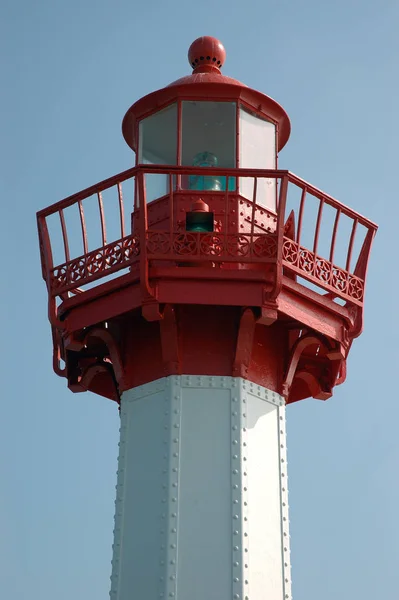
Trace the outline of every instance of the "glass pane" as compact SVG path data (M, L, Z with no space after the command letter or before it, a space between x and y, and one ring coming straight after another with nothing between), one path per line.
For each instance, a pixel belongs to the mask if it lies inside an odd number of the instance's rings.
M253 114L241 107L239 120L240 132L239 140L240 146L240 168L267 169L276 169L275 125ZM277 185L275 179L265 178L259 178L257 186L256 203L267 208L272 211L276 211L276 201ZM254 185L253 178L240 178L240 194L251 200L253 199L253 191Z
M139 125L139 151L138 162L142 164L146 163L176 165L177 149L177 104L172 104L166 108L142 120Z
M142 120L139 125L139 145L138 164L176 165L177 151L177 104L172 104L166 108ZM146 174L146 197L148 203L168 193L169 189L169 182L167 174Z
M234 168L236 164L236 104L229 102L207 102L187 101L182 103L182 165L186 166ZM216 176L192 176L183 179L182 185L190 189L222 191L226 188L226 177ZM235 190L235 181L233 177L229 183L229 189Z

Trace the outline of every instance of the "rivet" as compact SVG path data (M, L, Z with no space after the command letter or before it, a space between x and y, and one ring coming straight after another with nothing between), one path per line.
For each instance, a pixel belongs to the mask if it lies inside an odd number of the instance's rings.
M238 546L234 546L234 550L237 551L239 550L239 547Z
M232 414L233 416L237 416L238 412L237 414L237 411L233 411Z
M177 531L177 529L176 528L172 528L171 531L172 533L176 533Z
M178 438L174 438L173 441L174 443L178 443L179 439L178 441Z
M175 428L179 428L179 424L177 422L174 426Z
M175 488L176 488L178 484L175 482L171 485Z
M176 545L175 544L171 544L170 547L171 549L175 549L176 547Z
M238 530L234 530L234 535L238 535L239 533L239 531Z
M176 565L176 560L174 559L173 558L170 562L170 564L174 565L175 563Z
M174 496L172 499L172 502L176 502L177 500L176 496L175 498Z
M233 472L233 474L238 474L238 470L236 469L234 469Z
M239 444L238 443L238 441L237 440L233 440L232 444L233 443L235 445Z
M176 578L176 576L175 575L171 575L170 578L171 580L175 580Z
M236 498L233 502L234 504L238 504L239 502Z
M235 577L237 578L234 578L234 582L238 583L239 582L239 578Z
M233 519L234 518L236 520L240 517L238 515L234 515Z
M234 562L234 566L238 567L239 566L239 562L235 561L237 562Z
M233 487L233 489L238 489L238 485L236 484L234 484Z
M178 457L179 455L177 452L173 454L174 457Z
M236 453L234 456L233 454L233 459L237 459L238 457L238 456Z
M237 426L233 426L232 428L233 430L237 430Z
M232 400L233 402L237 402L238 401L237 397L233 397Z
M174 518L176 518L177 514L176 513L172 513L171 516Z

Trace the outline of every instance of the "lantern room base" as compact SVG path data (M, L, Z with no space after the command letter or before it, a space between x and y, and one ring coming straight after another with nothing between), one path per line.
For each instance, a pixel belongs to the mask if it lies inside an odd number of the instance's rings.
M119 600L169 598L220 600L285 600L291 598L288 519L285 414L284 399L276 393L238 377L185 375L166 377L124 392L121 401L121 431L116 506L111 598Z

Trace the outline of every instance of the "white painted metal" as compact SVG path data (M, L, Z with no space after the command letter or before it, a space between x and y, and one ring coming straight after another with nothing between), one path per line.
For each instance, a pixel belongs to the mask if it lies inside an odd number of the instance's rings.
M171 598L178 600L281 600L291 599L286 460L285 406L281 396L240 378L197 376L171 376L133 389L123 394L121 404L121 432L117 489L111 599L120 600Z

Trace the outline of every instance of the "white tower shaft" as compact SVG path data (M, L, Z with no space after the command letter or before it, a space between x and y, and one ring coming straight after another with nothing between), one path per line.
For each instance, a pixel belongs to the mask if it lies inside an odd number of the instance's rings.
M240 378L203 376L170 376L125 392L121 401L121 432L117 488L111 600L154 600L160 598L180 600L285 600L291 598L288 519L285 409L283 397Z

